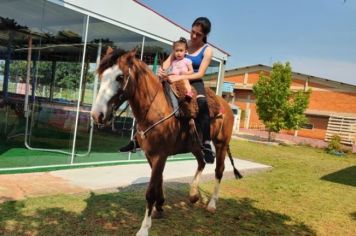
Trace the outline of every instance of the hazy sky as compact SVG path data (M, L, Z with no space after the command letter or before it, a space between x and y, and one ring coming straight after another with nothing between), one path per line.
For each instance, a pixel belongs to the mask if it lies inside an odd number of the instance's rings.
M212 31L209 36L208 41L231 54L227 63L227 69L257 64L271 65L277 61L283 62L290 61L294 72L298 72L356 85L356 0L350 0L298 0L192 0L188 1L146 0L140 1L185 28L190 29L192 23L197 16L206 16L212 21Z

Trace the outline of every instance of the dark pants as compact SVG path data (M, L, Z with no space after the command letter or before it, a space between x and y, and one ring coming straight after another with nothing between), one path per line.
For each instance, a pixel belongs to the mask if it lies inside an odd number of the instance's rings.
M198 98L197 99L198 106L199 110L196 120L196 122L201 130L202 132L203 138L203 142L211 140L210 133L210 121L209 110L206 96L205 91L203 80L192 80L194 81L190 81L191 87L192 86L196 89ZM205 97L199 97L199 95L203 95Z

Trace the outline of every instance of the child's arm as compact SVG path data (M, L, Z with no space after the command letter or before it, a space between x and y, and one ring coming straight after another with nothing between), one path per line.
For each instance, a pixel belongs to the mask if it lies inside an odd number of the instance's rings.
M188 70L188 71L182 74L186 75L189 75L194 73L194 72L191 60L188 59L186 63Z

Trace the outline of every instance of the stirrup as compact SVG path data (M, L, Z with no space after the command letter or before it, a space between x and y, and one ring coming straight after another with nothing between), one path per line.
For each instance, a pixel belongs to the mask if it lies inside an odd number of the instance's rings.
M213 164L215 159L215 154L213 150L212 149L210 144L203 144L202 149L204 157L204 159L205 163L209 164Z

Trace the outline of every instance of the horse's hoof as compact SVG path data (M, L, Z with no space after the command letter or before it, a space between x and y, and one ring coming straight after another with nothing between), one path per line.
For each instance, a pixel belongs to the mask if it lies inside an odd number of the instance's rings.
M189 197L190 202L194 204L195 203L199 200L199 196L197 193L196 195L190 196Z
M209 207L208 205L207 210L207 211L213 214L216 212L216 208L212 207Z
M214 199L211 199L207 207L207 210L211 213L215 213L216 211L216 203Z
M152 212L152 218L155 219L160 219L164 218L164 211L163 210L159 211L156 210Z

